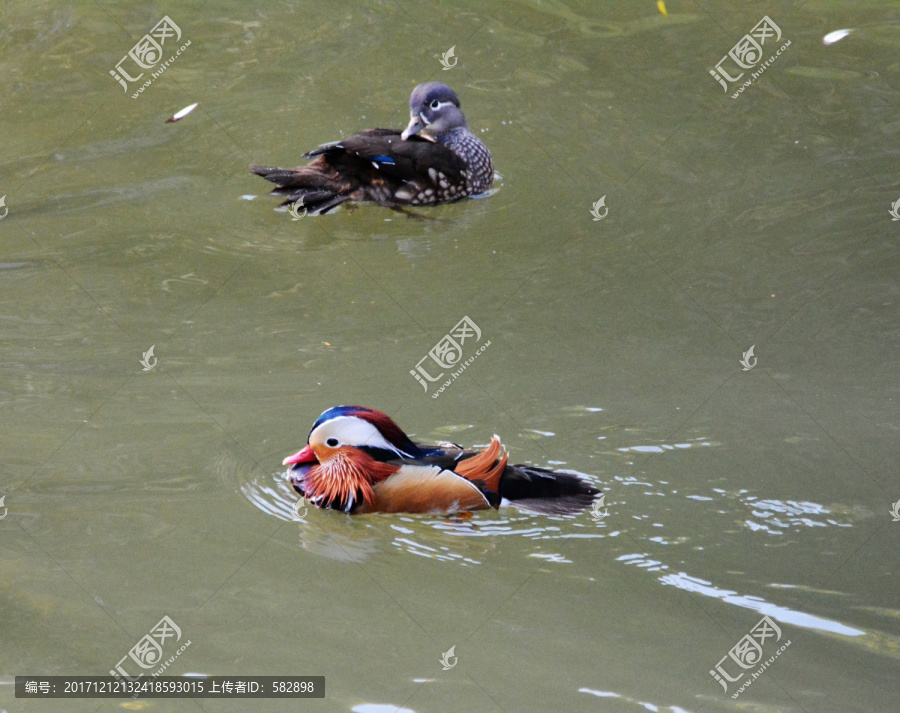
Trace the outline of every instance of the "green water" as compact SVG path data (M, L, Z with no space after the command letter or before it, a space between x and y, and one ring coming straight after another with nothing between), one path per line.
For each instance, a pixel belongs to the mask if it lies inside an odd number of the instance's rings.
M900 416L897 371L900 227L888 211L899 197L900 9L887 3L669 3L666 18L652 2L531 1L476 3L6 3L0 33L0 186L9 213L0 221L0 514L0 711L446 711L774 712L895 710L900 646L897 502ZM463 519L291 512L295 500L280 476L282 458L300 448L320 411L345 402L381 408L418 439L483 445L497 432L513 460L580 471L605 491L605 511L569 519L534 516L508 508ZM486 198L420 211L421 221L373 205L293 221L246 165L297 165L302 152L368 126L405 126L409 91L428 79L454 87L471 126L493 152L498 191ZM27 700L13 698L14 675L106 674L166 615L191 643L165 673L325 675L326 698L317 700ZM735 100L708 72L767 13L792 44ZM108 72L167 13L191 45L135 100ZM488 347L437 398L409 373L464 316L477 324ZM736 700L709 674L766 614L780 631L763 645L763 659L792 643ZM828 47L821 37L844 26L860 31ZM164 120L195 101L200 107L176 124ZM590 209L604 195L608 215L595 221ZM458 64L444 71L439 60L453 46ZM145 372L140 358L153 345L156 366ZM457 664L445 671L439 660L452 646Z

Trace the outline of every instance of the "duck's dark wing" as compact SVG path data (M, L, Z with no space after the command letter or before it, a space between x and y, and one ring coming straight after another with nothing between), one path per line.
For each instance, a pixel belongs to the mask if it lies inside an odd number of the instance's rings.
M415 135L406 140L401 139L400 131L389 129L371 129L357 134L343 141L328 144L306 154L310 158L322 156L334 170L342 173L349 172L359 175L380 176L401 182L421 181L438 186L437 176L442 173L449 182L463 181L462 173L466 170L466 164L456 153L444 146Z
M293 168L250 167L251 171L276 184L275 194L288 197L286 203L293 203L301 199L311 214L325 213L347 200L369 200L388 205L437 202L441 199L442 185L457 185L464 182L465 163L459 156L445 146L414 136L404 141L396 129L370 129L343 140L324 145L306 154L312 161L305 166Z
M496 435L485 451L469 450L450 444L435 447L419 445L420 449L429 453L421 462L432 463L454 472L477 484L493 507L498 507L501 498L505 498L518 508L547 515L567 515L576 514L590 507L601 491L577 475L524 464L507 464L507 457Z
M524 464L507 465L500 481L500 495L517 508L546 515L573 515L583 511L591 506L600 491L575 474L566 473Z

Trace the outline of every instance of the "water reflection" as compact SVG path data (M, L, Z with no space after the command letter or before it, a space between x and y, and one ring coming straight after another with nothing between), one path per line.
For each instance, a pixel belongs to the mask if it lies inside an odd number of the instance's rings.
M797 611L768 602L760 597L752 595L740 595L735 591L722 589L705 580L689 575L683 571L676 574L665 574L658 578L664 586L674 586L682 590L718 599L730 604L743 608L752 609L781 622L819 631L850 636L863 636L865 632L828 619ZM649 557L647 553L633 553L618 557L617 561L630 565L644 568L652 572L667 571L670 567L659 560Z
M354 713L417 713L411 709L390 704L382 704L364 703L353 706L351 709Z
M588 688L579 688L578 693L586 693L601 698L605 698L618 699L626 703L633 704L638 707L647 710L656 712L669 711L673 713L690 713L687 710L678 706L662 706L646 702L639 701L624 695L609 691L604 691Z
M849 636L863 636L865 632L828 619L797 611L768 602L759 597L750 595L738 595L736 591L725 590L714 586L709 582L680 572L661 576L660 581L665 585L674 586L687 591L719 599L735 606L754 610L781 622L809 629Z
M638 445L618 448L617 451L625 453L631 452L642 453L663 453L695 447L709 447L719 445L704 438L697 438L683 442L672 444L660 443L662 444Z
M838 527L853 527L850 522L839 522L836 518L826 517L831 512L820 504L803 501L799 502L791 500L783 501L772 499L758 500L752 496L748 496L744 502L751 510L753 516L760 520L746 519L745 524L753 531L762 531L774 535L782 535L786 529L804 527L824 527L831 525ZM811 515L821 516L817 519L809 516Z

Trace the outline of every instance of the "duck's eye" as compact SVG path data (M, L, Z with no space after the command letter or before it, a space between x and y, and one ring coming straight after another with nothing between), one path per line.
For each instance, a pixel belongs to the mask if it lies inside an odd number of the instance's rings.
M438 109L439 105L439 101L435 99L435 100L432 101L430 106L431 106L432 109Z
M333 448L338 446L340 444L339 443L338 439L334 438L330 438L326 440L326 445Z

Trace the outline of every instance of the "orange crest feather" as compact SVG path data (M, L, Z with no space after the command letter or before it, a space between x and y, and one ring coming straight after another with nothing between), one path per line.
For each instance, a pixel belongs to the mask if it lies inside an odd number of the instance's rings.
M480 453L464 460L460 461L454 469L457 474L469 480L482 480L488 489L495 493L499 492L499 480L507 464L508 458L498 436L494 435L488 448Z

